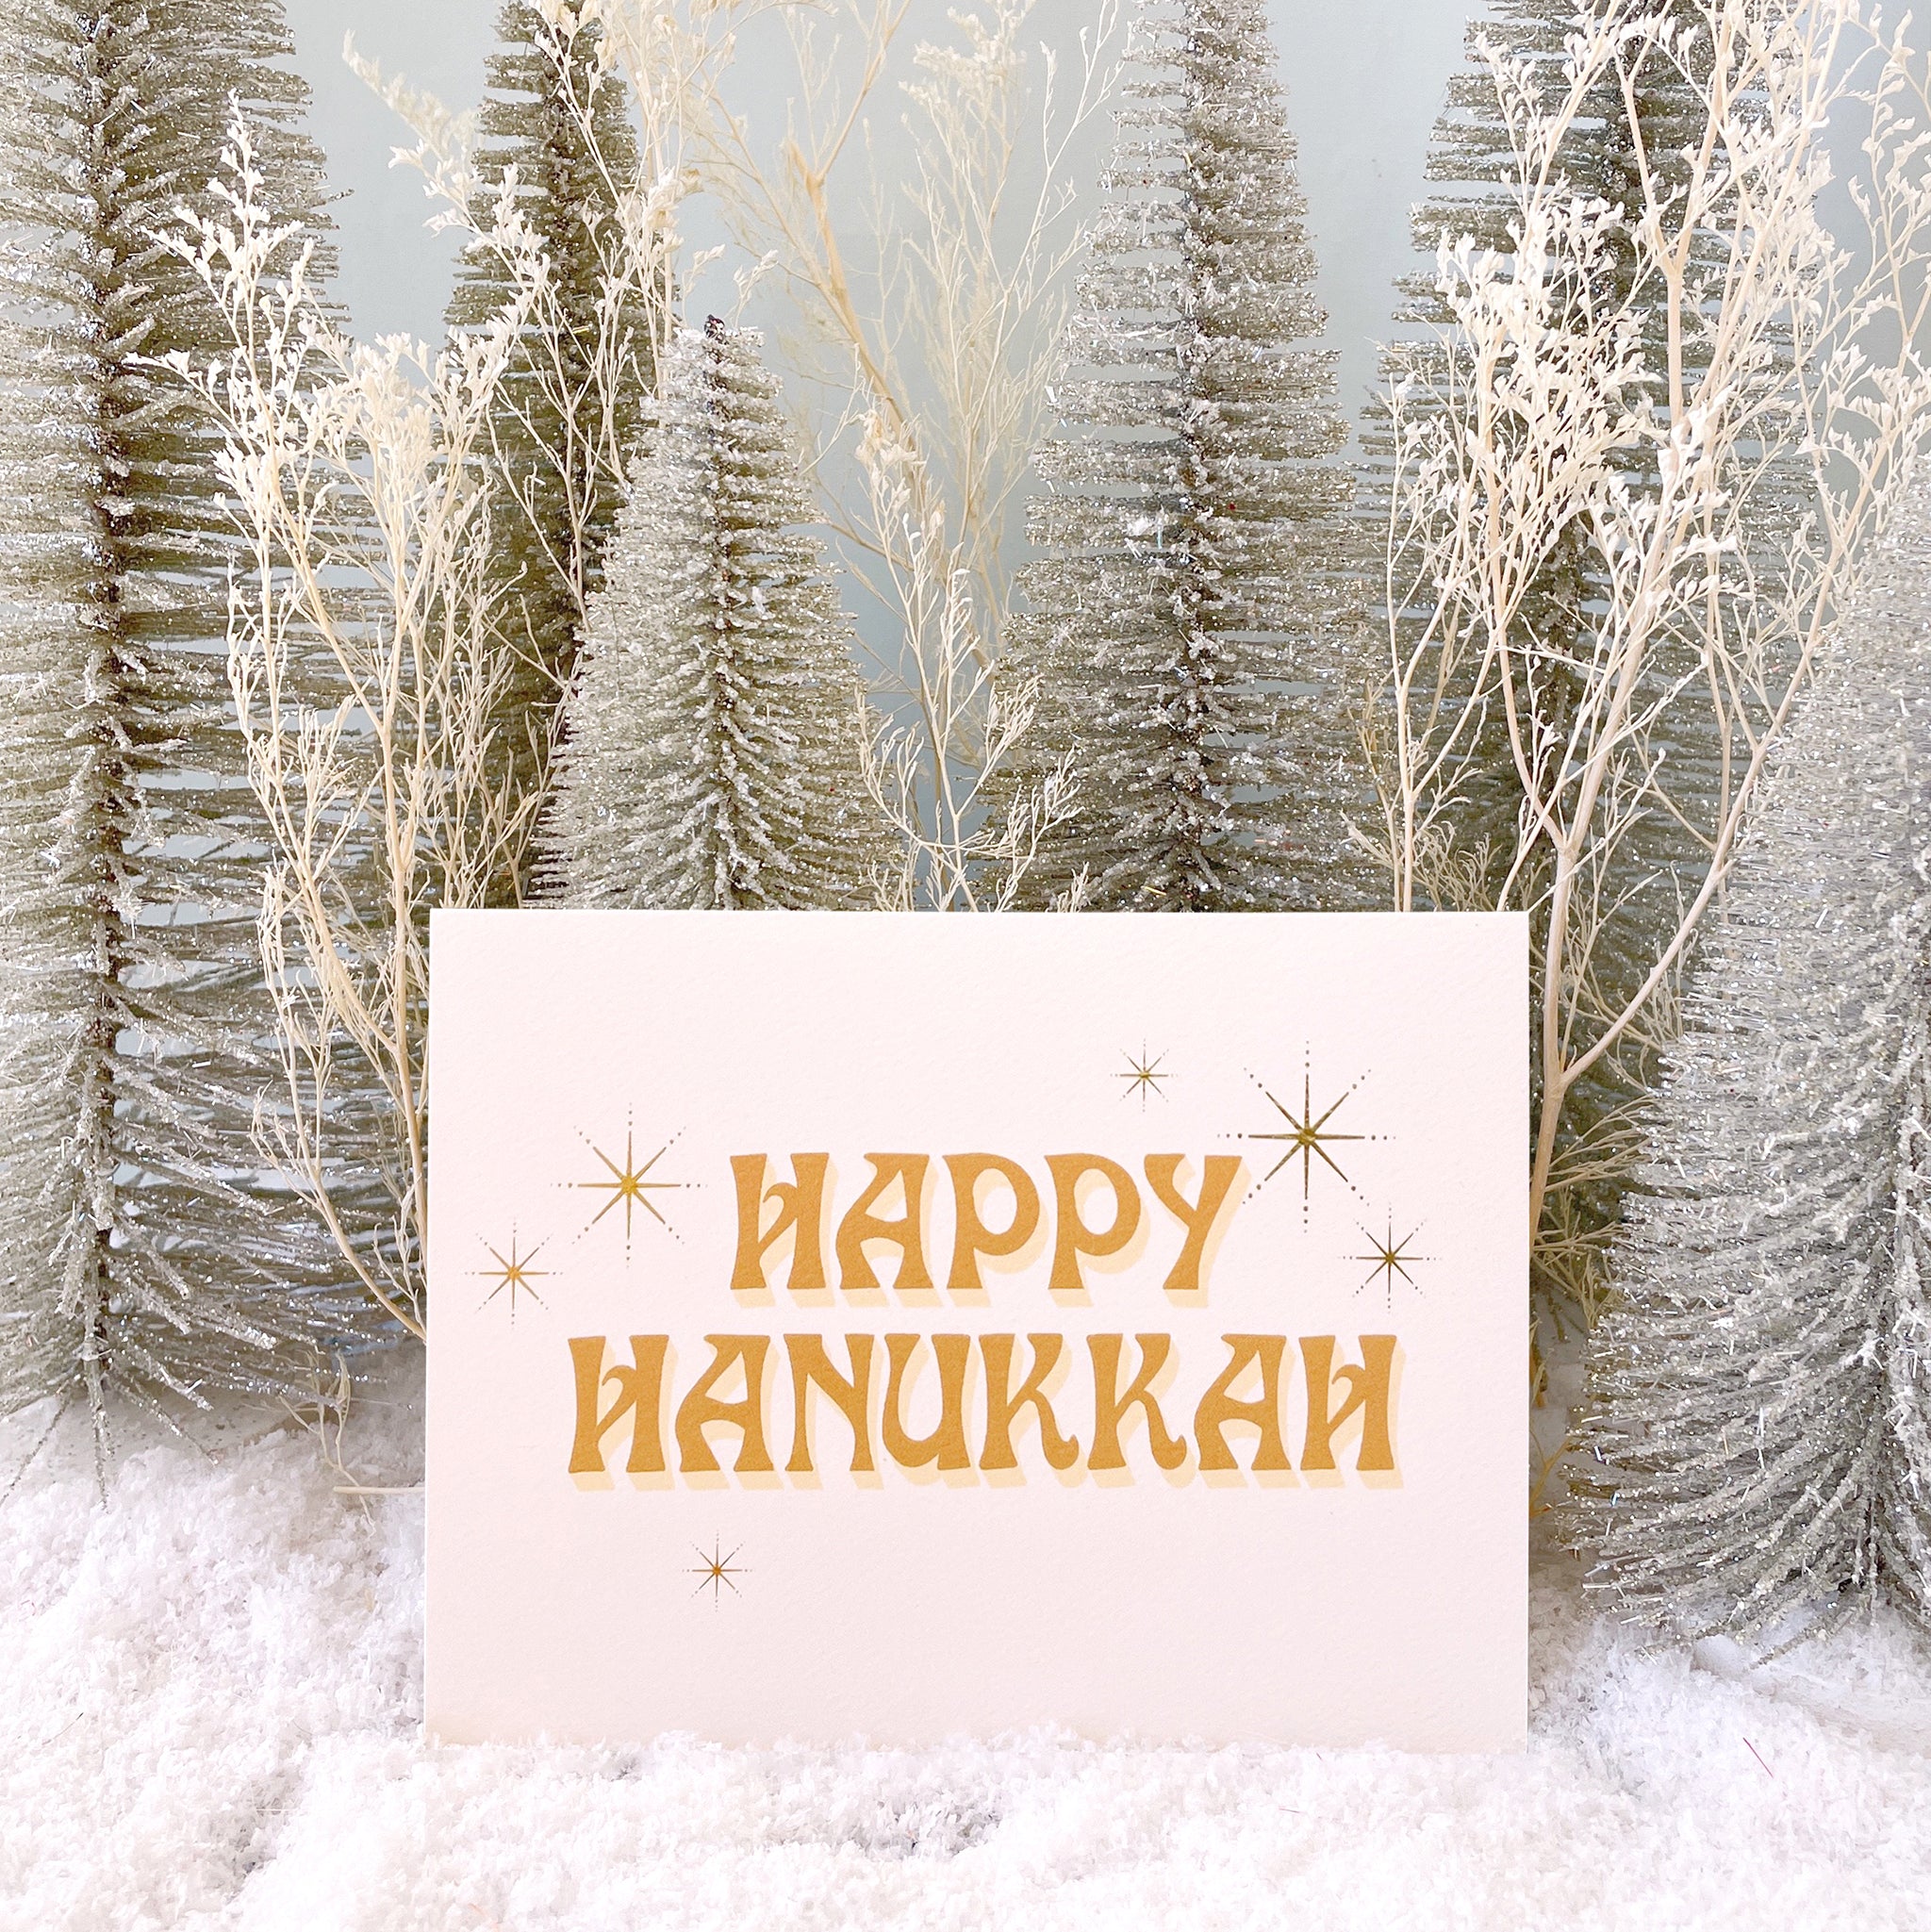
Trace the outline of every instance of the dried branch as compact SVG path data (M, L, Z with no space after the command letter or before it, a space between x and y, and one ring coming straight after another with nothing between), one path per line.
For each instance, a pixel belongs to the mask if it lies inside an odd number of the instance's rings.
M399 338L364 347L342 336L318 312L306 275L310 242L299 228L268 223L248 127L237 121L226 159L225 219L186 219L174 244L216 298L234 338L234 353L211 368L186 370L226 433L220 468L249 556L229 592L229 673L254 788L273 840L259 932L279 1025L286 1104L262 1108L257 1128L267 1153L318 1209L361 1287L407 1330L423 1333L427 1214L427 917L430 907L483 904L492 881L519 865L538 800L505 789L489 732L512 655L498 622L485 455L498 387L540 293L534 277L492 326L467 334L438 355ZM326 710L304 700L290 667L319 648L332 664L344 697Z
M1366 729L1381 794L1380 845L1399 907L1479 903L1531 913L1536 1088L1530 1179L1537 1280L1548 1306L1592 1302L1603 1222L1569 1213L1581 1191L1627 1166L1626 1119L1579 1102L1591 1086L1632 1089L1644 1057L1674 1032L1677 981L1810 665L1931 426L1931 377L1918 353L1931 296L1931 188L1924 183L1924 93L1905 43L1867 22L1857 0L1684 0L1662 9L1612 2L1578 13L1556 66L1482 46L1508 143L1506 243L1444 239L1435 286L1446 322L1391 386L1391 493L1385 552L1386 674ZM1576 183L1566 163L1576 127L1606 100L1621 106L1633 198L1613 204ZM1826 229L1821 204L1832 178L1822 130L1853 109L1869 117L1863 168L1852 190L1869 245L1849 250ZM1468 837L1498 755L1517 802L1497 848L1471 868ZM1693 109L1680 148L1655 147L1642 104L1659 74ZM1544 589L1557 561L1583 586L1558 622ZM1660 826L1684 856L1656 859Z

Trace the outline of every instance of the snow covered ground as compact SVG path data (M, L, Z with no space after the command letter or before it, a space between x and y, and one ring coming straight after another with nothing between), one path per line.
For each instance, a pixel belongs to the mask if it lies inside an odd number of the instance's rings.
M1865 1624L1795 1655L1773 1679L1726 1674L1724 1654L1645 1656L1585 1613L1568 1568L1544 1560L1535 1577L1531 1744L1524 1757L1429 1759L1382 1752L1147 1749L1039 1735L922 1753L850 1749L732 1752L675 1740L640 1749L425 1749L418 1740L421 1496L343 1496L312 1435L239 1412L199 1430L199 1444L130 1439L101 1507L79 1432L65 1424L0 1511L0 1928L449 1929L731 1927L1266 1928L1793 1928L1931 1926L1931 1651L1893 1623ZM404 1379L357 1405L348 1460L364 1483L413 1482L414 1394ZM0 1484L33 1448L47 1418L27 1416L0 1430Z

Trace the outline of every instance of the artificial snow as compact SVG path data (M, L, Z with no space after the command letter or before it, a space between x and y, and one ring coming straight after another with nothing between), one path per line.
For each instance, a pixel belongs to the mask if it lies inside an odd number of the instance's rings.
M1429 1759L1381 1751L1148 1748L1046 1733L926 1750L718 1749L685 1739L603 1749L425 1747L420 1739L421 1495L341 1493L416 1481L421 1400L406 1374L354 1405L338 1467L294 1420L234 1409L176 1441L124 1428L102 1506L83 1429L70 1417L0 1507L0 1929L217 1927L525 1932L525 1928L758 1927L1265 1928L1813 1928L1931 1926L1931 1648L1882 1615L1755 1672L1731 1646L1650 1655L1583 1608L1572 1567L1544 1556L1533 1580L1530 1745L1523 1756ZM0 1428L0 1485L46 1432L44 1411Z

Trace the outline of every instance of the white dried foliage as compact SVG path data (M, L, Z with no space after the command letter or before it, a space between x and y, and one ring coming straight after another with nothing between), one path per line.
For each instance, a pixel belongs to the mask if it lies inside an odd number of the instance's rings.
M1921 74L1904 42L1880 37L1853 0L1795 7L1775 0L1607 0L1575 13L1560 49L1477 39L1505 154L1469 234L1444 238L1431 298L1444 321L1389 390L1382 679L1366 721L1381 801L1378 841L1400 907L1515 907L1530 914L1535 1091L1530 1181L1536 1288L1544 1310L1590 1313L1599 1294L1601 1253L1633 1144L1626 1100L1675 1031L1680 973L1811 659L1931 427L1931 381L1922 361L1931 237ZM1844 197L1861 233L1849 248L1826 225L1832 158L1819 129L1861 119L1868 131Z
M1578 75L1567 58L1576 0L1500 0L1470 27L1471 60L1455 75L1428 153L1428 174L1449 185L1414 209L1416 240L1431 255L1466 238L1505 256L1512 252L1525 159L1514 127L1528 96L1563 125L1557 160L1570 190L1608 209L1664 208L1710 129L1698 0L1650 0L1623 13L1670 21L1690 44L1653 30L1631 39L1626 60L1595 68L1586 96L1573 99ZM1637 810L1603 867L1586 929L1592 1000L1614 1009L1635 993L1708 867L1709 842L1700 828L1719 810L1725 775L1725 714L1709 703L1675 703L1669 728L1670 809ZM1626 1049L1607 1056L1570 1092L1543 1217L1538 1279L1564 1313L1594 1303L1605 1235L1613 1223L1631 1149L1629 1102L1654 1074L1652 1032L1668 1032L1667 998L1660 1029L1643 1029ZM1461 748L1457 797L1416 876L1428 902L1546 909L1542 867L1520 851L1525 798L1504 705L1491 701ZM1572 521L1551 537L1519 600L1510 672L1520 713L1558 729L1583 694L1594 631L1609 594L1581 502ZM1617 306L1629 337L1624 381L1660 396L1673 350L1695 381L1706 355L1702 333L1674 328L1672 292L1626 221L1600 236L1589 273L1567 276L1561 292L1574 308ZM1771 424L1764 454L1772 471L1753 483L1753 519L1773 571L1776 524L1788 508L1801 514L1810 465ZM1454 381L1439 339L1389 348L1382 362L1411 424ZM1701 620L1659 637L1643 676L1664 691L1695 676L1703 658ZM1386 412L1371 404L1370 465L1362 508L1385 537L1389 520ZM1404 319L1453 323L1452 312L1429 276L1406 283L1415 301ZM1692 226L1678 237L1704 279L1722 270L1723 240ZM1651 453L1634 444L1624 454L1627 487L1652 492L1659 483ZM1779 504L1774 469L1787 470L1791 504Z
M808 524L813 514L773 379L759 363L757 337L712 319L703 331L683 331L664 356L661 400L646 407L646 446L591 614L586 658L568 702L555 800L543 828L543 863L549 893L570 905L703 909L853 908L874 903L892 849L861 779L864 705L850 629Z
M996 672L980 645L976 606L966 571L948 548L943 520L935 513L919 516L922 464L915 450L892 438L881 416L872 415L860 454L876 528L899 533L884 553L896 590L910 614L920 647L907 655L916 678L907 696L916 708L917 724L908 727L879 718L863 747L866 790L898 840L894 863L880 888L879 904L892 910L1006 911L1014 908L1034 867L1044 836L1064 820L1077 788L1069 757L1029 783L1015 783L1009 770L1032 726L1038 681ZM1084 900L1084 881L1054 904L1070 910Z
M220 211L179 233L174 245L217 302L230 332L227 355L190 372L224 434L218 468L245 553L230 592L227 669L249 779L272 843L258 926L274 1011L281 1093L259 1125L283 1174L324 1219L352 1278L394 1325L421 1333L426 1279L428 913L437 906L478 906L520 867L537 801L509 782L491 735L516 662L493 563L487 449L500 387L537 299L538 263L490 325L465 332L441 354L395 337L370 347L344 337L318 308L308 278L309 242L299 225L271 219L247 125L233 126ZM330 695L320 702L304 667L324 665Z
M713 56L683 55L693 163L764 278L788 291L801 325L785 346L834 401L814 453L820 486L847 437L857 474L850 494L825 489L825 512L852 571L899 644L883 650L878 691L886 714L867 753L868 790L896 830L900 850L884 896L889 903L966 911L1012 904L1046 831L1064 817L1072 784L1063 760L1046 756L1015 789L1012 761L1033 715L1031 680L996 690L991 673L1011 594L1010 542L1080 242L1070 158L1114 86L1117 0L1102 0L1079 36L1078 74L1066 78L1051 50L1029 47L1034 0L993 0L949 12L948 39L916 43L905 73L901 0L847 0L832 8L781 9L797 82L784 138L771 149L762 119L735 107L723 76L739 17L724 9L693 8L694 33ZM883 174L865 131L899 84L904 166ZM869 205L859 242L843 210L860 198Z
M1743 1642L1786 1642L1881 1597L1931 1627L1931 476L1922 476L1852 614L1823 653L1811 691L1775 755L1686 1002L1685 1036L1669 1051L1648 1150L1614 1255L1611 1303L1592 1339L1572 1529L1596 1555L1590 1583L1619 1614L1689 1639L1723 1632Z
M1037 714L1015 764L1020 780L1037 784L1063 760L1080 781L1072 810L1044 836L1021 900L1043 904L1082 880L1094 907L1178 911L1304 908L1357 902L1367 869L1346 831L1360 753L1340 676L1348 586L1334 566L1346 548L1346 475L1328 462L1347 433L1332 404L1333 356L1309 345L1325 324L1313 296L1315 266L1270 34L1260 0L1180 0L1141 14L1143 74L1131 84L1052 401L1060 427L1034 458L1046 488L1031 506L1033 560L1020 577L1032 612L1008 625L1011 673L1037 683Z
M266 828L250 790L224 676L226 572L238 556L213 463L221 438L166 356L204 360L225 350L228 333L202 281L157 238L218 171L232 97L261 126L256 190L271 221L322 220L322 157L299 131L305 90L286 65L290 41L278 1L8 0L0 9L0 1411L48 1395L101 1407L109 1388L143 1402L225 1388L299 1389L356 1325L341 1269L319 1226L258 1156L253 1131L256 1097L274 1081L273 1016L254 938Z

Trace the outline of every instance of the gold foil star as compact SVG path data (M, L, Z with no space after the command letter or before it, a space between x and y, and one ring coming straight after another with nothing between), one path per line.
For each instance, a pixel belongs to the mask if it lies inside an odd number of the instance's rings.
M1354 1193L1353 1183L1329 1150L1334 1144L1368 1141L1376 1136L1329 1131L1328 1124L1362 1083L1364 1074L1317 1115L1312 1102L1312 1066L1304 1068L1304 1099L1299 1115L1283 1103L1256 1077L1249 1075L1286 1124L1283 1130L1246 1133L1238 1138L1287 1144L1282 1154L1254 1186L1256 1193L1297 1157L1303 1164L1303 1223L1307 1223L1313 1164L1317 1158Z
M1392 1307L1393 1283L1397 1275L1410 1286L1421 1292L1408 1266L1410 1263L1429 1261L1434 1258L1410 1252L1409 1246L1420 1231L1419 1225L1398 1243L1393 1237L1392 1210L1388 1217L1385 1237L1376 1237L1364 1224L1356 1223L1374 1247L1372 1252L1346 1257L1351 1260L1375 1263L1369 1274L1356 1291L1357 1296L1372 1285L1378 1276L1382 1280L1387 1303Z
M629 1259L635 1209L641 1207L669 1232L671 1224L650 1197L653 1192L677 1190L685 1184L653 1180L647 1178L676 1139L675 1135L639 1166L635 1163L634 1131L627 1121L625 1148L621 1165L586 1137L586 1143L608 1171L608 1177L573 1183L578 1189L608 1192L609 1197L587 1224L593 1228L620 1203L624 1210L625 1255Z
M1161 1083L1172 1077L1160 1071L1165 1055L1149 1059L1144 1041L1140 1055L1137 1061L1132 1054L1122 1052L1130 1070L1114 1077L1129 1083L1122 1098L1128 1098L1138 1093L1144 1113L1148 1093L1161 1093Z
M513 1318L519 1291L526 1293L540 1306L545 1305L531 1284L533 1279L546 1279L551 1271L535 1270L529 1266L545 1244L541 1243L526 1256L519 1256L515 1227L507 1258L487 1242L483 1244L497 1263L496 1268L471 1270L474 1275L496 1283L481 1306L487 1306L507 1288L509 1295L509 1307Z
M707 1587L713 1591L714 1610L720 1605L722 1590L729 1587L734 1594L741 1594L733 1577L749 1573L744 1567L734 1565L741 1544L727 1555L720 1554L721 1544L714 1538L713 1552L707 1557L701 1547L693 1546L701 1565L685 1572L701 1578L692 1594L701 1593Z

